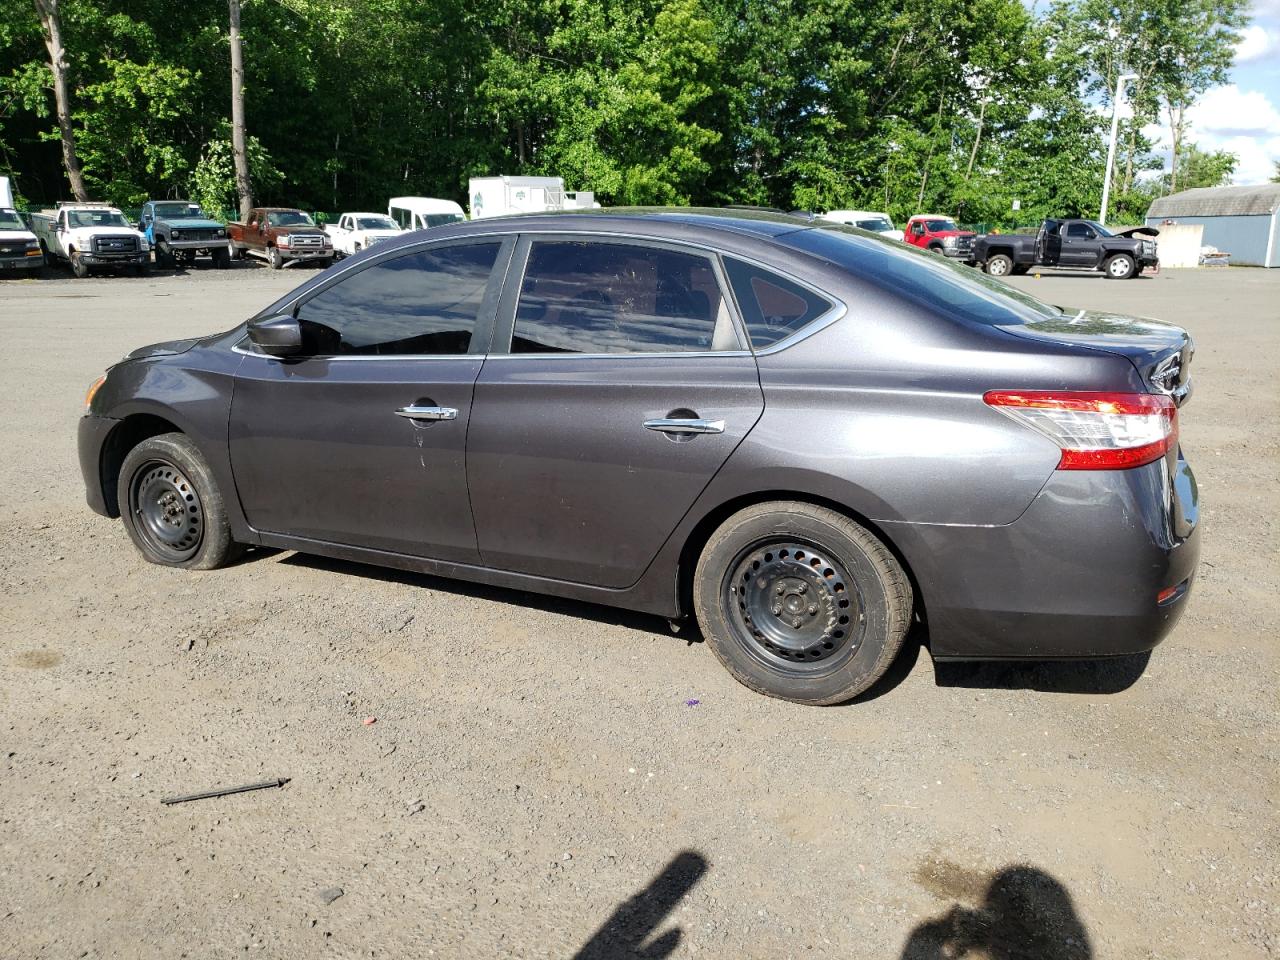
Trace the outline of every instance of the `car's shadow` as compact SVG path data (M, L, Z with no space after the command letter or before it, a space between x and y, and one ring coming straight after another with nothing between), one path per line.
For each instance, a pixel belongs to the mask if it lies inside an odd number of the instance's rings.
M279 556L279 563L431 590L578 618L665 636L690 645L704 640L693 616L674 624L660 616L576 600L314 555L254 548L243 560ZM1021 689L1052 693L1111 694L1130 688L1143 675L1151 653L1096 660L964 662L933 661L936 686L1010 690ZM929 649L928 627L924 622L916 619L888 671L877 683L846 705L869 703L895 690L916 668L922 651Z

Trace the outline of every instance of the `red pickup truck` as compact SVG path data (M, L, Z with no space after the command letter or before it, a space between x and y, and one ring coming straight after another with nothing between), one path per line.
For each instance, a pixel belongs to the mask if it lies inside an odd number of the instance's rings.
M331 240L306 212L292 208L253 208L248 222L232 221L226 225L228 250L232 259L242 259L246 254L267 260L272 269L303 261L319 261L326 267L334 261L334 251Z
M904 229L905 242L925 249L967 262L971 261L975 236L974 232L961 230L950 217L938 215L915 215L909 219Z

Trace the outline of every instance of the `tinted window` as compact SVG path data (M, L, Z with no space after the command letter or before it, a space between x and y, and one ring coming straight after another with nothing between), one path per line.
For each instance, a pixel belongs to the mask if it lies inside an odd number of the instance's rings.
M945 314L991 325L1017 324L1046 317L1058 317L1061 310L977 271L944 258L928 255L917 248L843 231L840 227L823 227L793 233L786 238L788 244L826 259L846 269L858 279L887 289Z
M725 258L725 264L727 273L754 348L767 347L803 328L823 314L832 306L831 302L792 282L771 272L731 258Z
M499 252L499 243L484 243L429 250L385 260L354 273L303 303L297 313L303 330L305 351L312 355L338 355L467 354L490 274Z
M1088 226L1083 223L1070 223L1067 229L1067 236L1073 238L1086 239L1090 237L1092 232Z
M547 241L533 243L521 290L511 352L617 353L733 350L742 349L708 257L638 245L599 242Z

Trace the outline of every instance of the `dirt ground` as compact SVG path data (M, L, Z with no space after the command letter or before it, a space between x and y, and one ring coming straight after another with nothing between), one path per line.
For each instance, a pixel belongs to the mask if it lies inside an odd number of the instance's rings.
M1205 497L1203 565L1182 624L1151 657L1101 664L934 666L914 637L888 679L855 705L818 710L765 699L737 685L703 646L672 635L661 619L283 553L257 554L229 570L191 574L141 562L120 527L86 509L73 441L85 386L135 345L228 328L311 274L248 267L145 278L0 282L0 945L12 958L439 957L1011 958L1238 958L1280 954L1277 679L1280 593L1278 538L1280 270L1173 271L1124 283L1073 275L1013 281L1050 301L1148 314L1185 324L1197 340L1195 399L1183 410L1182 437ZM164 807L162 796L287 776L284 788Z

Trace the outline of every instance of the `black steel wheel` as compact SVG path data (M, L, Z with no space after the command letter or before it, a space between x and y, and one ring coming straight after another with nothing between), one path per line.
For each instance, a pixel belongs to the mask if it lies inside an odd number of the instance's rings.
M135 525L151 550L171 563L180 563L196 555L203 538L203 509L198 493L194 485L175 464L164 460L152 460L144 463L136 470L130 483L129 506Z
M723 582L721 602L744 650L765 664L816 673L828 671L857 649L861 624L861 605L855 581L833 555L812 543L785 539L766 539L745 548Z
M232 561L244 548L233 541L226 507L206 460L188 436L170 432L143 440L126 455L120 470L117 491L118 510L132 541L148 562L192 569L212 569Z
M750 506L729 517L705 544L694 574L694 606L700 626L711 649L735 678L759 693L804 704L825 705L851 700L881 678L902 645L910 622L913 592L903 570L887 546L855 521L829 508L801 502L773 502Z

